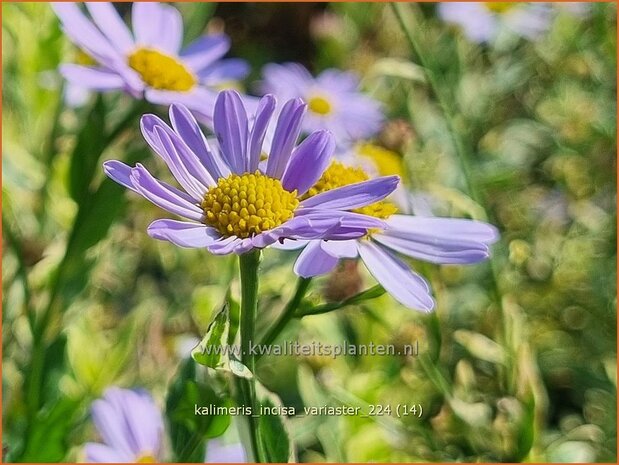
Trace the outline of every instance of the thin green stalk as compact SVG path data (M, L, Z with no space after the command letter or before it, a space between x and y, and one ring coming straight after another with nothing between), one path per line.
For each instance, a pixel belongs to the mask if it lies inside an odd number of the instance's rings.
M295 315L296 318L301 318L305 316L324 314L350 305L354 305L372 299L377 298L385 294L385 289L379 284L378 284L370 288L344 300L337 302L328 303L313 307L303 310Z
M297 309L307 292L312 282L312 278L303 278L298 278L295 292L291 300L287 304L275 324L270 329L262 340L260 345L269 345L274 342L279 335L284 329L291 319L293 319ZM257 354L257 358L261 357Z
M411 47L414 54L423 68L431 91L441 107L455 151L458 160L464 177L469 196L484 210L484 215L488 218L488 213L485 209L482 197L478 190L472 175L470 142L465 140L464 136L455 123L455 111L452 104L454 100L445 87L440 84L426 58L423 50L406 20L406 13L405 9L408 5L400 3L391 3L392 8L403 32ZM500 341L504 346L507 339L507 322L502 302L502 294L498 285L496 260L490 257L491 281L492 290L500 312L501 326L499 336Z
M404 4L398 3L390 3L393 9L396 17L415 55L423 69L428 83L433 94L440 106L446 121L451 139L457 155L469 194L478 204L480 199L474 183L472 179L472 172L470 168L470 154L467 149L468 144L463 143L462 137L455 124L454 112L451 106L448 102L453 100L453 96L448 96L439 83L415 36L409 27L405 18Z
M240 279L241 283L240 327L241 349L241 362L255 375L255 358L250 349L253 343L255 335L255 323L258 300L258 269L261 256L261 250L257 249L239 256ZM238 389L241 396L242 404L251 407L253 415L257 409L254 378L250 379L237 378ZM251 414L248 418L252 452L256 462L262 462L260 453L257 424L254 418Z
M9 244L14 250L15 255L17 259L17 273L22 281L24 289L24 309L27 317L31 332L35 332L36 316L32 305L31 292L28 279L27 267L24 258L24 254L22 244L20 239L3 216L2 221L2 229L8 240Z

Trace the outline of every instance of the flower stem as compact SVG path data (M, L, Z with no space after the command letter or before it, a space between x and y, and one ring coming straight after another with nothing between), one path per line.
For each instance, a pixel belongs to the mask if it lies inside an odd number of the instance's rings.
M333 302L324 304L303 310L295 315L295 317L300 318L307 316L323 314L351 305L355 305L371 299L378 298L386 293L385 289L379 284L339 302Z
M284 329L290 320L294 318L295 312L302 301L312 281L312 278L304 278L300 277L297 281L297 284L295 292L291 300L289 301L276 322L270 329L261 341L261 345L269 345L276 340L279 335Z
M452 96L447 96L443 88L439 83L420 46L415 35L411 30L406 20L405 5L398 3L390 3L402 30L406 37L413 52L423 69L431 91L435 97L440 106L446 121L451 139L459 161L469 195L479 204L480 198L472 178L472 172L470 168L470 155L460 133L457 129L454 117L454 112L449 102L453 100Z
M249 349L255 334L255 321L257 310L258 286L258 269L261 253L259 250L255 250L239 256L241 286L241 311L240 322L241 344L241 362L251 370L253 374L255 359Z
M241 361L252 373L252 379L237 378L239 391L243 405L251 407L252 413L248 417L252 454L255 461L261 463L261 457L258 438L258 429L255 418L253 416L257 407L255 392L255 359L250 348L255 336L255 322L258 300L258 271L261 255L261 251L257 249L239 256L239 263L241 286L240 332L241 344Z

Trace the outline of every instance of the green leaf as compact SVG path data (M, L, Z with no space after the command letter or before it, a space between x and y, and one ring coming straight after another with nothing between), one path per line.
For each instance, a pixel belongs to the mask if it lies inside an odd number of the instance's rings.
M371 288L364 291L350 298L345 301L347 305L351 305L358 304L365 301L380 297L380 296L384 295L386 291L384 289L381 285L376 285Z
M192 350L191 355L196 362L207 367L215 369L224 366L228 360L228 355L227 351L228 345L228 336L230 323L229 316L229 305L227 301L223 307L210 324L205 335L199 344Z
M65 255L57 271L57 282L53 285L58 288L53 291L61 291L65 300L70 300L84 289L91 264L85 257L86 251L106 237L110 227L119 214L123 211L125 204L125 193L126 189L106 177L94 193L89 193L87 197L83 198L74 222L74 226L70 234ZM141 147L130 152L126 156L127 163L132 163L146 156L148 152L145 148Z
M503 347L487 337L479 333L461 329L454 332L454 339L467 350L470 354L479 359L482 360L497 364L505 364L506 360L506 355Z
M101 154L106 147L108 142L105 129L105 118L106 110L102 95L98 95L90 111L84 118L84 122L77 136L76 143L71 154L71 163L69 173L69 192L72 198L79 204L86 195L95 173Z
M198 380L196 370L197 366L193 360L187 359L183 363L169 389L166 401L166 416L168 420L170 441L177 460L181 462L203 462L206 439L223 435L229 425L231 420L229 415L199 415L195 413L195 407L215 407L232 406L232 401L228 398L215 392L211 386L213 382L203 382Z
M327 416L316 421L318 418L312 415L305 417L312 421L316 422L312 425L312 432L319 441L325 451L326 455L337 462L346 462L346 457L342 445L344 442L338 427L340 420L338 417ZM332 401L330 397L319 384L310 368L304 365L300 365L298 371L298 384L301 397L305 406L331 405Z
M299 311L295 316L300 317L310 315L316 315L331 312L350 305L357 305L365 301L380 297L386 292L381 285L376 285L371 288L361 292L349 298L339 302L329 303L313 307L305 303L301 305Z
M259 449L262 460L267 463L282 463L295 462L295 451L287 426L287 420L284 416L275 414L263 414L259 415L257 421ZM278 396L269 391L260 384L256 382L256 391L257 403L261 406L263 411L267 408L272 409L277 409L282 407L282 403Z
M206 334L199 344L192 350L191 355L196 362L207 367L207 368L229 372L239 377L251 379L253 375L252 372L231 353L229 343L230 315L229 311L230 305L228 300L224 305L213 321L209 326Z
M28 440L23 453L19 458L19 462L60 462L64 459L69 448L68 439L70 433L74 427L74 418L77 411L80 406L80 400L71 399L65 397L59 399L52 405L42 410L33 424L28 436Z
M229 315L230 325L228 337L228 344L230 345L234 344L238 331L240 324L240 305L238 301L232 295L230 288L229 287L226 296L226 300L229 305Z

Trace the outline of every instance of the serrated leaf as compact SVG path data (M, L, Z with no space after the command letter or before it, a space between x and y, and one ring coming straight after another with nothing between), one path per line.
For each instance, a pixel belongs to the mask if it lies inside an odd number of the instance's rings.
M228 364L228 337L230 321L229 318L229 305L227 301L209 326L205 335L199 344L192 350L191 355L196 362L207 367L215 369L220 368Z
M247 379L251 379L254 375L244 364L237 359L229 346L230 316L230 305L228 300L208 327L206 334L199 344L192 350L191 355L196 362L210 369L232 373L233 375Z
M267 463L287 463L296 461L296 454L294 449L294 445L290 439L287 423L287 419L281 415L260 414L257 420L258 438L261 458ZM264 408L276 409L284 406L277 395L269 391L260 384L256 382L256 395L258 404Z
M253 373L249 369L249 368L239 361L232 357L228 359L228 363L220 368L222 370L228 371L239 377L247 379L251 379L253 377Z
M213 406L218 407L231 405L231 399L219 395L214 391L209 383L202 382L197 380L196 371L197 366L193 360L187 359L183 363L169 388L166 403L166 416L168 420L170 441L177 460L181 462L203 462L206 439L217 437L223 434L229 426L231 419L229 415L195 415L195 407Z

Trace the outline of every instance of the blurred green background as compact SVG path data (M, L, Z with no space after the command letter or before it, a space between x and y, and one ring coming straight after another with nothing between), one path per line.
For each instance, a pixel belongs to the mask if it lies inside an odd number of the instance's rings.
M419 340L419 357L263 358L257 376L288 405L421 404L422 418L297 416L288 422L301 461L480 461L616 462L616 4L594 3L585 17L559 14L548 33L534 42L507 36L488 47L473 44L437 17L434 4L406 4L407 22L417 35L430 66L448 91L455 111L452 123L470 149L471 180L477 193L470 193L454 149L447 122L413 54L390 5L362 3L249 4L177 4L185 19L187 42L207 30L225 30L234 42L230 55L247 59L254 69L246 84L250 93L264 63L298 60L315 72L330 67L356 70L366 91L385 104L390 121L375 142L401 155L407 185L439 215L487 218L502 231L493 262L470 267L413 265L430 280L438 303L436 314L421 315L399 306L388 296L330 314L308 317L290 327L285 336L302 341L406 344ZM91 96L82 108L67 107L57 64L74 59L75 50L62 34L48 4L2 2L3 314L3 444L7 461L80 461L82 444L97 437L88 417L89 404L109 385L146 387L162 406L178 368L221 305L236 268L233 257L215 257L198 250L183 250L147 237L146 226L161 214L158 209L103 179L100 162L106 159L142 160L165 178L165 170L144 145L135 116L111 146L99 153L131 103L126 95ZM292 293L292 254L267 250L262 268L260 331L264 330ZM310 297L316 301L334 299L375 284L357 263L344 263L338 272L320 279ZM165 115L166 109L144 106L143 111ZM238 295L238 282L232 281L231 294Z

